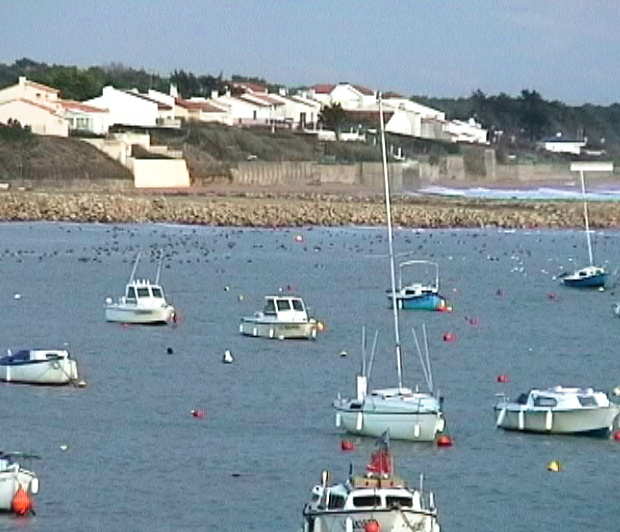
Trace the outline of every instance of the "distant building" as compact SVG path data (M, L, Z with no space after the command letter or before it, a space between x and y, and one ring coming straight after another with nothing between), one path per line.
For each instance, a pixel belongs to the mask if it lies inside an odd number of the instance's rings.
M29 80L22 76L18 78L18 83L0 90L0 122L18 121L22 126L28 126L34 134L51 135L66 137L69 133L69 125L64 116L64 110L59 97L59 90Z
M537 145L544 150L556 153L565 153L579 155L587 143L587 139L580 140L574 139L564 138L560 132L554 137L545 138L538 142Z
M128 125L146 127L156 127L161 116L162 117L173 116L172 110L171 106L140 94L136 91L130 91L117 89L111 86L107 86L103 88L101 96L82 102L85 105L107 109L109 113L108 118L109 125L117 124L122 125Z
M107 109L102 109L71 100L60 100L62 106L64 110L64 116L68 124L69 130L84 131L99 135L104 135L108 133L109 118Z

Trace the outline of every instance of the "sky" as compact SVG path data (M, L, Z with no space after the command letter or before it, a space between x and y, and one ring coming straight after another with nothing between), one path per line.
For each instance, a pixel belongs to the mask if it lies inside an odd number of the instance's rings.
M504 93L516 97L522 89L537 90L546 100L558 100L571 105L590 103L604 105L620 101L620 41L618 0L176 0L0 0L0 63L9 64L23 56L41 62L84 67L117 63L166 75L179 68L196 74L256 76L291 88L322 83L348 82L408 96L466 97L478 89L489 95Z

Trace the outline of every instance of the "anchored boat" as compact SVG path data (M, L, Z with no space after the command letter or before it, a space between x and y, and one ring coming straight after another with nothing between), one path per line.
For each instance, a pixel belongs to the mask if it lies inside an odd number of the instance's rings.
M585 267L578 269L571 273L566 272L559 275L558 277L565 286L579 288L599 288L604 287L608 276L607 271L602 267L594 264L593 250L592 246L589 223L588 208L586 193L584 171L613 171L613 164L604 162L576 162L571 164L571 171L578 171L580 174L581 190L582 194L586 240L588 252L589 264Z
M0 511L14 511L18 513L25 513L32 509L32 495L36 495L39 490L39 481L35 473L22 467L15 459L28 459L39 458L39 456L22 453L4 453L0 452ZM15 498L20 498L19 502Z
M346 481L329 485L329 473L325 470L321 476L321 484L314 486L311 501L303 508L303 532L328 532L337 530L348 532L371 530L379 530L383 532L408 532L412 531L441 532L433 492L426 494L423 490L423 481L421 475L419 488L412 488L401 478L395 474L393 459L387 444L371 455L371 461L365 473L355 475L351 473Z
M497 415L496 423L498 427L509 430L557 434L608 434L618 420L620 406L610 401L609 396L604 392L586 388L556 386L552 388L542 389L533 389L519 396L515 402L504 397L495 407Z
M418 388L414 390L403 386L402 369L402 353L399 326L399 306L396 300L396 286L389 185L382 105L379 95L379 110L386 211L392 306L397 376L397 386L368 391L368 382L372 367L376 345L376 334L370 360L367 365L365 352L366 340L364 328L362 342L363 350L361 374L357 375L356 385L356 396L352 398L344 398L339 395L332 405L336 411L336 427L342 427L351 434L377 437L388 430L391 438L415 441L433 441L438 433L443 432L445 425L442 409L442 401L434 395L426 330L423 326L426 351L422 353L414 330L413 332L429 392L422 392Z
M280 295L276 296L266 296L263 310L257 312L252 316L242 318L239 327L239 332L244 335L280 339L315 339L319 325L316 319L309 317L303 299L297 296Z
M25 349L13 353L9 350L8 354L0 359L0 380L8 382L49 385L63 385L78 381L77 362L72 358L67 350L39 349Z
M439 267L437 263L425 260L411 260L399 264L399 271L398 282L395 299L399 309L427 310L438 311L448 310L446 300L439 292ZM431 267L434 271L434 279L430 282L409 282L403 285L403 271L413 266ZM387 294L391 304L393 297L391 291L388 289Z
M120 297L115 303L111 298L107 298L105 308L105 320L112 322L139 324L165 324L173 320L175 316L175 308L166 301L163 289L159 282L163 257L160 259L154 283L147 279L136 279L135 274L141 256L140 252L136 258L129 280L126 286L125 296Z

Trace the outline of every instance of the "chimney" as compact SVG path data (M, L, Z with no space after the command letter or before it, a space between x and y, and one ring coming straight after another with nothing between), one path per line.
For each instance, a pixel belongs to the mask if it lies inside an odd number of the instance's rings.
M178 98L178 92L177 85L173 83L170 84L169 95L175 99Z
M27 78L24 76L19 76L18 79L18 83L20 86L24 86L26 84Z
M215 99L218 98L219 94L217 90L212 90L211 93L210 97L211 99Z

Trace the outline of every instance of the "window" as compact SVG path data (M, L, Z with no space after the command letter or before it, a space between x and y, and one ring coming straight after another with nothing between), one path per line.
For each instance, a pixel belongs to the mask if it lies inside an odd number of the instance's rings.
M389 507L395 506L406 507L413 507L413 501L411 497L397 496L386 496L386 505Z
M290 310L291 308L290 304L288 300L278 300L277 303L277 307L279 311L281 311Z
M541 396L537 396L534 400L534 406L541 407L553 407L557 406L557 400L553 398L549 397Z
M266 301L263 311L264 314L269 315L275 315L276 313L275 305L273 300L270 299Z
M135 287L128 287L127 289L127 293L126 297L129 299L136 299Z
M138 288L137 293L138 293L138 297L148 297L150 296L149 289L145 287L143 288Z
M330 494L329 497L328 505L328 509L339 509L344 508L345 504L345 497L338 495L334 495Z
M295 299L291 301L293 302L292 303L294 310L302 312L304 311L303 305L301 301L302 300Z
M163 298L162 290L159 288L152 287L152 293L154 298Z
M379 496L375 496L371 495L372 496L359 496L353 498L353 505L356 507L374 507L381 506L381 500Z
M591 396L578 396L578 400L581 406L587 407L590 406L598 406L595 397Z

